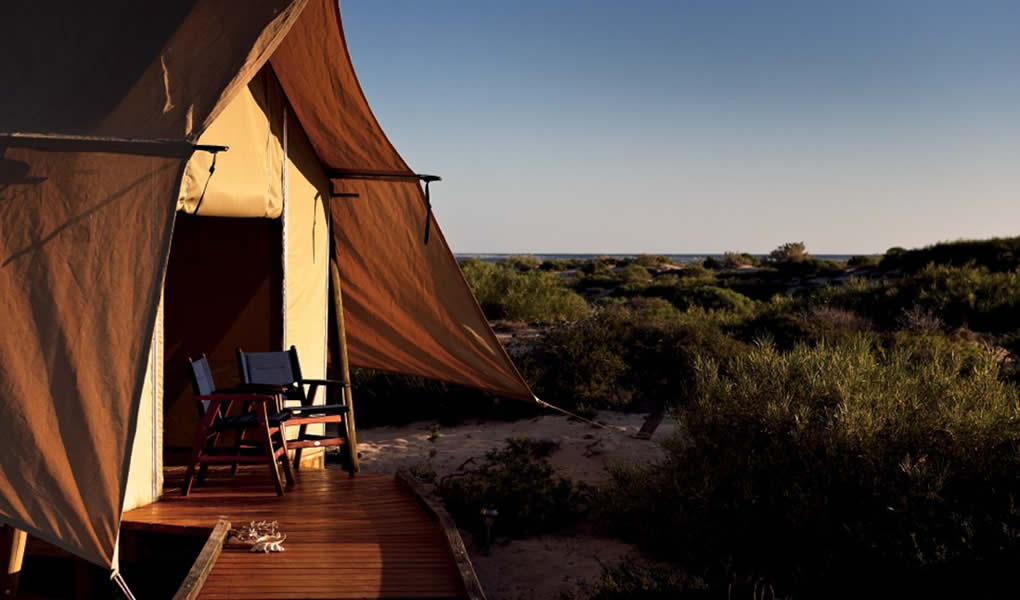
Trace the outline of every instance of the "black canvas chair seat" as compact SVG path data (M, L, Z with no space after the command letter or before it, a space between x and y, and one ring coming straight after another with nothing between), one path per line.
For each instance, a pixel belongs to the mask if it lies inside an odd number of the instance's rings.
M282 427L299 427L298 436L288 441L288 447L294 449L294 467L299 467L303 448L320 448L347 446L347 420L350 410L343 400L344 383L333 379L303 379L295 345L287 351L247 353L238 347L237 354L242 384L242 388L249 385L276 386L293 414ZM317 435L307 432L307 425L338 423L339 435ZM325 389L327 403L318 405L314 404L319 388ZM348 460L347 468L353 475L353 469ZM346 452L341 452L341 456L347 456Z
M254 428L258 426L258 419L256 414L251 412L246 412L239 415L227 417L221 417L210 427L210 431L227 431L240 430ZM267 414L267 421L271 427L278 427L285 421L290 418L292 414L288 408L272 414Z

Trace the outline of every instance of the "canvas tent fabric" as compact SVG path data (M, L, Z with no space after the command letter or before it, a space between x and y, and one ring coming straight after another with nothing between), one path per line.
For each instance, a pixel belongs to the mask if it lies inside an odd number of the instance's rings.
M394 372L420 375L479 388L528 401L535 399L483 317L437 224L432 222L433 236L426 246L422 240L427 214L423 193L412 172L388 140L371 111L358 82L344 40L337 4L329 0L313 0L269 60L288 100L325 169L333 178L335 191L359 196L338 196L330 202L334 241L344 288L344 308L351 364ZM393 181L356 179L359 174L393 174Z
M428 246L421 239L427 214L421 188L375 121L353 73L334 0L263 0L247 3L244 10L220 0L154 4L119 1L95 5L67 2L43 8L26 0L0 4L1 80L19 82L0 95L0 307L6 318L0 341L0 434L15 451L0 454L0 519L96 563L112 566L137 420L176 210L206 215L291 219L295 236L316 236L328 219L345 289L348 341L353 364L451 381L526 400L535 399L488 326L435 222ZM310 340L325 307L303 312L302 300L319 305L325 289L324 237L284 246L295 251L284 263L297 288L285 304L285 335ZM191 143L207 140L232 147L218 158L216 175L209 176L212 156L191 152ZM289 211L287 195L292 191L306 201ZM388 180L358 179L364 173L388 175ZM357 198L336 198L335 191L359 194ZM297 140L292 153L283 138Z
M183 168L192 143L232 96L258 71L304 7L304 1L270 0L249 3L241 20L231 2L197 1L176 3L41 3L18 1L0 4L0 31L5 47L0 59L0 223L0 309L5 317L0 343L0 433L6 448L0 456L0 519L100 565L113 566L138 408ZM104 138L130 138L113 143Z

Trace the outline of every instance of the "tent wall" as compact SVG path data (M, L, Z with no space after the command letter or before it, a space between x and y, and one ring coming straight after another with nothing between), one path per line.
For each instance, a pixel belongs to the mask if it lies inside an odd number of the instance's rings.
M284 347L297 346L303 376L311 378L325 378L328 328L328 302L329 228L327 208L330 191L330 184L297 119L291 118L287 120L287 138L286 189L283 224L284 230L284 276L285 314ZM323 466L324 451L302 452L303 466ZM315 425L309 428L310 433L321 434L325 426ZM321 393L315 402L324 403L326 398Z
M163 303L161 297L153 333L142 391L140 397L135 437L130 456L130 465L123 509L128 510L155 502L161 494L163 481L162 460L163 424Z

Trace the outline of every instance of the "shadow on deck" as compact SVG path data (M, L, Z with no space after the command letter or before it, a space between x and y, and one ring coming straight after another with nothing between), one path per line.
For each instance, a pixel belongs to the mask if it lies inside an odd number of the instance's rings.
M276 520L287 537L283 553L261 554L235 550L222 550L197 598L209 599L376 598L465 598L465 588L446 537L438 524L394 477L362 474L352 478L338 470L306 470L295 473L297 484L283 497L276 496L263 469L244 470L232 478L227 470L211 469L205 486L195 487L188 497L178 496L183 472L174 468L167 472L163 498L157 503L124 513L122 527L127 530L194 533L195 529L211 530L220 518L238 525L261 520Z

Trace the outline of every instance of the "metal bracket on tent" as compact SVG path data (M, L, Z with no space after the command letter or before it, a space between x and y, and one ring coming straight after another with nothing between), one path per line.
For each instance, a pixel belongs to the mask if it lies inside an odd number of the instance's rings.
M427 211L424 238L425 245L428 244L430 233L430 227L432 219L432 207L430 199L429 184L434 181L441 181L441 177L430 175L420 175L421 180L425 182L424 193Z
M220 152L224 152L229 150L229 146L221 145L198 144L194 144L192 148L196 151L202 151L211 153L215 155Z
M339 169L329 169L325 172L330 179L355 179L378 180L416 180L429 182L430 181L440 181L441 177L434 175L409 173L405 172L375 171L362 171Z
M379 180L405 180L414 179L425 183L424 194L427 212L424 235L424 242L427 246L429 241L432 216L432 204L431 206L429 184L433 182L442 181L440 176L425 174L376 171L353 171L333 169L327 171L327 175L332 179L356 179ZM333 194L333 197L357 197L357 194L350 195L344 194Z

